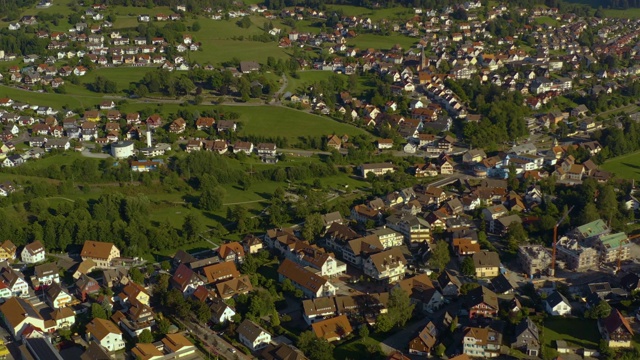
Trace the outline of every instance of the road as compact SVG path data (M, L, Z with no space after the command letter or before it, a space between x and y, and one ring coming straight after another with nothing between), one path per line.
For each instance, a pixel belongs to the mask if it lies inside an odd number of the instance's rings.
M473 178L473 176L458 172L455 172L455 173L445 178L436 181L429 184L430 187L439 187L451 184L458 180L462 181Z
M226 359L232 359L249 360L253 358L246 355L234 347L225 340L219 336L212 330L190 321L181 321L184 326L191 331L193 335L197 336L206 346L214 354Z

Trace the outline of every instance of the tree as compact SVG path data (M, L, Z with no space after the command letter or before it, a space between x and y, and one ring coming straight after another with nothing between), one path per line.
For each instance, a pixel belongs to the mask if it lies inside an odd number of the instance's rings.
M324 226L321 215L317 213L313 213L306 216L304 225L302 233L304 239L312 242L321 232Z
M140 284L144 284L144 276L140 270L136 267L135 267L130 270L129 275L129 276L133 282Z
M161 335L166 335L168 332L171 325L171 322L167 319L163 317L163 318L160 319L156 321L158 333Z
M298 342L298 347L304 354L308 355L310 360L334 360L333 352L334 346L324 339L318 338L313 332L309 331L304 331L300 336Z
M412 304L408 293L400 288L396 288L391 291L389 297L388 308L388 312L394 321L395 325L399 327L403 327L410 318L412 317L415 304Z
M202 193L199 199L198 203L199 207L205 210L210 211L218 210L222 205L224 197L227 194L224 188L220 186L207 185L202 189Z
M585 224L596 220L600 218L597 207L596 206L593 202L589 201L585 206L580 213L579 217L580 221L581 224Z
M200 23L196 21L192 24L191 29L194 32L198 32L201 28L201 27Z
M447 243L443 240L439 240L432 249L431 253L431 257L429 261L430 266L440 271L444 270L446 266L450 260L450 255Z
M360 329L359 331L359 335L361 338L366 340L368 338L369 334L369 329L367 325L365 324L363 324Z
M194 240L198 235L204 231L205 227L202 223L201 219L195 214L191 213L186 215L184 221L182 228L183 234L186 238L190 240Z
M446 347L441 343L436 346L435 351L436 356L441 357L443 356L446 350Z
M461 268L462 275L463 274L467 276L475 276L475 266L472 257L468 256L462 261Z
M585 317L591 319L600 319L605 318L609 316L612 310L611 306L605 300L600 300L598 304L592 307L585 312Z
M100 304L96 303L92 303L91 308L91 317L94 318L107 319L107 315L105 310Z
M153 343L154 339L152 334L150 330L148 329L144 329L138 336L138 342L141 343Z

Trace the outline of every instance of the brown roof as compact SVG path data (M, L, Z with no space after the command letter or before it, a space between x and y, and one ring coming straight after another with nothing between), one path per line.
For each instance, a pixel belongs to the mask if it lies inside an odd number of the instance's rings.
M278 273L305 288L313 292L314 294L318 292L327 281L326 279L306 269L302 266L288 259L285 259L278 268Z
M0 305L0 310L6 322L10 325L15 328L17 326L28 317L42 319L42 318L37 311L31 304L31 303L24 299L15 297L12 297L6 300L4 304Z
M84 244L81 253L81 257L85 257L101 259L105 260L109 258L111 250L115 245L109 242L103 242L87 240Z
M163 353L157 349L155 345L151 343L139 343L130 351L135 355L136 359L145 360L151 359L158 356L162 357Z
M204 268L203 271L207 279L207 283L215 283L221 280L226 280L229 278L236 278L240 276L240 274L238 271L234 262L222 262L217 264L211 265Z
M373 253L381 251L385 248L380 241L378 235L370 235L349 241L348 244L354 254L359 255L364 253L365 254Z
M238 277L225 281L216 284L216 289L220 297L226 299L234 296L238 294L250 292L252 289L252 285L250 279L246 274L242 276Z
M181 334L177 333L175 334L168 334L162 339L162 343L174 353L185 347L194 346L188 339Z
M376 268L377 272L382 272L386 270L387 266L397 266L400 264L406 265L407 262L400 248L396 247L388 250L371 255L370 258Z
M334 340L337 338L342 338L348 335L353 332L351 325L346 315L342 315L317 322L312 324L312 329L318 338L322 338L328 340Z
M617 309L613 308L610 313L610 315L605 318L600 320L601 324L607 331L610 335L622 327L627 332L633 336L633 331L627 319L623 316L620 313Z
M39 241L37 240L27 245L26 244L25 249L32 255L39 252L44 251L44 247L42 243Z
M86 327L86 331L95 337L96 339L101 340L111 333L122 334L119 328L111 321L99 318L94 318Z
M240 243L236 242L232 242L228 243L222 244L218 250L218 252L221 258L224 259L232 253L236 253L238 257L243 257L245 256L244 249Z
M476 268L496 267L500 267L500 259L498 253L490 251L481 251L473 254L473 261Z
M268 332L253 322L247 319L245 319L240 325L237 329L237 333L242 335L249 340L253 342L262 332L268 333Z

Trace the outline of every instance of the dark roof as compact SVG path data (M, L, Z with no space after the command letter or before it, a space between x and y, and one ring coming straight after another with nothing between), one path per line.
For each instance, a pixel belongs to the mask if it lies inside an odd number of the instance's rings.
M470 308L477 305L483 303L495 309L498 309L498 300L497 296L494 292L483 286L480 286L470 291L467 295L467 303Z
M603 319L599 320L603 328L605 328L610 335L621 327L629 333L633 335L633 331L627 319L623 317L617 309L612 308L611 312L609 316Z
M568 300L566 297L557 291L555 291L550 295L548 296L546 300L547 304L552 308L561 303L562 302L564 302L569 305L570 304Z
M514 289L516 287L504 274L500 274L500 275L494 278L490 281L491 285L491 286L496 293L503 294Z
M638 288L640 283L640 278L637 274L633 273L631 273L621 277L623 278L619 281L621 282L621 286L628 291L632 291Z

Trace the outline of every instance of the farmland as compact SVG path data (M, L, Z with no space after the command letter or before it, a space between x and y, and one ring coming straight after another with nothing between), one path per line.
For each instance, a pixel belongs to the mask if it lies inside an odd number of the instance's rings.
M542 333L544 347L543 352L546 354L550 352L554 352L556 345L555 341L560 340L564 340L570 345L578 347L597 348L600 337L595 321L591 320L575 318L571 319L559 318L552 318L545 321Z
M632 153L610 159L600 166L605 170L613 173L621 178L632 179L640 179L640 150Z

